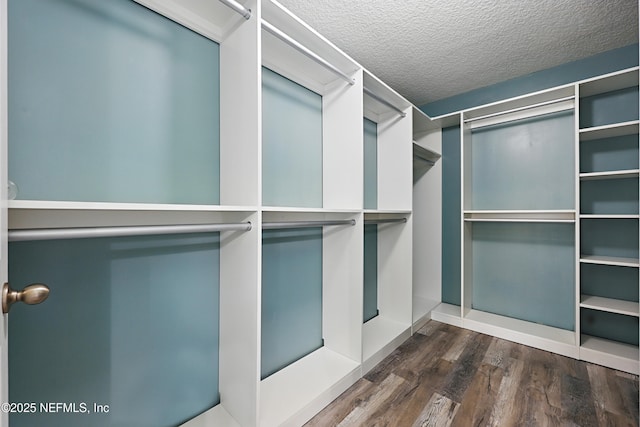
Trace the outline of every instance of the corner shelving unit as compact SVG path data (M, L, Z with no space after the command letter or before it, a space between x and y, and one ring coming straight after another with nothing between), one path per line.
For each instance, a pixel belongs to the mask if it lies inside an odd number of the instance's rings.
M580 228L581 239L579 312L580 330L580 358L636 374L640 372L638 341L638 319L640 315L638 288L639 250L638 223L640 219L638 204L639 155L638 150L638 67L583 82L576 86L580 96L579 114L580 174L581 191Z

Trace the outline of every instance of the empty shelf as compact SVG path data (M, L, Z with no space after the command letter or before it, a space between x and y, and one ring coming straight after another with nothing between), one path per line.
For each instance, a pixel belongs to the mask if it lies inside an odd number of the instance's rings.
M580 359L586 361L611 367L638 375L640 369L640 365L638 361L639 355L639 350L637 346L586 335L581 335Z
M640 306L638 302L629 301L588 295L581 295L580 307L603 311L636 317L640 317L639 310Z
M632 121L630 122L618 123L614 124L581 129L580 130L580 140L584 141L616 137L628 135L638 134L639 130L639 121Z

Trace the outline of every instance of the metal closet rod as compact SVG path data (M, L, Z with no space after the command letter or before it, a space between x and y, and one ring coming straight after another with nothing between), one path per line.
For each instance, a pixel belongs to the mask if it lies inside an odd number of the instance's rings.
M250 231L253 225L249 222L242 223L208 224L186 225L131 226L82 227L80 228L57 228L41 229L9 230L8 237L10 242L44 240L72 239L87 238L153 235L200 233L227 231Z
M363 87L363 91L371 97L394 110L402 117L406 117L406 113L388 101L379 96L372 91L366 87Z
M407 218L389 218L385 219L373 219L365 220L364 223L366 225L380 224L391 223L405 223L407 222Z
M552 100L529 105L499 112L485 115L464 120L467 123L489 118L495 117L512 113L526 110L562 102L574 99L574 96L568 96L566 97Z
M316 62L343 79L351 85L355 85L355 79L348 75L326 60L291 37L263 19L261 22L262 27L267 31Z
M222 3L241 15L247 20L250 19L252 13L250 9L245 8L243 5L238 2L234 0L218 0Z
M315 221L301 221L279 222L264 222L262 225L262 229L271 229L294 228L305 228L325 226L348 225L355 225L356 221L352 219L348 220L337 220Z

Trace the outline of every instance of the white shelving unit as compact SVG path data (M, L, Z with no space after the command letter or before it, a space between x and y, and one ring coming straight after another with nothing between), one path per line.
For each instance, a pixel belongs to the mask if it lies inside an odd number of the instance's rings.
M18 200L9 201L9 229L176 225L251 223L250 231L224 231L220 233L220 307L219 376L220 404L184 424L188 426L246 427L303 424L411 335L413 302L422 310L435 305L440 296L423 292L414 301L412 285L413 198L412 189L413 140L437 154L440 130L424 114L346 54L274 0L246 0L240 5L250 11L246 18L217 1L138 0L140 4L220 44L220 160L218 165L220 178L219 204L143 203L114 203L98 201ZM261 380L262 225L268 222L353 221L355 225L322 227L322 347ZM263 66L320 96L322 105L322 203L310 208L294 203L276 207L264 202ZM400 218L406 222L378 224L378 293L379 315L363 326L363 226L365 221ZM378 124L377 208L363 209L363 116ZM428 287L432 293L440 278L432 275ZM434 239L428 256L438 257ZM423 212L441 211L425 204ZM440 229L435 221L429 230ZM436 190L436 179L430 185Z
M634 180L636 188L640 170L627 168L632 163L638 164L638 117L616 117L606 110L601 111L590 105L591 99L598 99L606 106L599 109L611 109L621 98L607 99L609 92L634 91L637 104L638 69L634 68L580 83L576 86L582 102L577 110L580 117L580 126L577 136L581 150L585 150L585 155L580 159L586 163L580 166L579 180L585 184L594 181L600 185L599 192L614 193L620 184ZM639 325L635 320L636 330L626 334L628 340L636 341L636 345L626 342L621 342L613 329L629 328L629 322L623 319L636 319L640 316L638 300L638 283L620 283L612 278L598 288L584 291L582 281L587 280L587 276L581 279L578 320L580 335L580 355L581 359L638 374L640 370L639 355L637 341ZM601 202L598 198L586 211L578 216L582 238L585 242L594 228L615 225L620 234L622 225L630 226L639 220L636 192L634 211L618 202L603 210L608 200L614 200L605 195ZM613 251L610 243L596 253L580 254L580 265L593 265L593 268L640 269L639 259L626 257L608 255L606 251ZM635 138L633 153L629 152L622 156L616 155L617 143L624 138ZM631 300L610 297L607 293L633 285L635 289ZM583 309L591 313L587 321L582 318ZM622 109L613 111L633 111L633 106L627 106ZM597 161L603 158L608 159L606 164L599 165ZM615 317L600 318L606 312ZM606 322L606 326L597 327L597 322ZM586 152L586 143L590 144L590 151ZM638 241L636 237L635 244L637 253ZM586 252L596 249L584 248ZM583 194L585 198L594 196ZM593 337L589 333L600 335ZM582 191L588 191L585 186Z
M442 297L442 209L436 207L442 206L442 165L440 161L442 146L442 138L441 123L432 121L421 111L414 107L412 111L413 119L413 215L415 219L413 226L413 331L415 332L430 319L432 310L439 305Z
M412 105L365 69L363 76L363 117L375 123L377 131L377 180L375 184L377 195L377 205L375 209L364 209L365 224L369 221L404 218L407 222L395 223L381 223L377 225L377 315L362 325L362 369L365 374L411 335L412 290L411 286L412 256L412 194L411 190L412 132Z
M579 125L585 114L593 114L588 105L580 105L591 97L638 86L638 67L461 111L433 119L452 126L461 121L461 154L462 210L460 214L462 278L461 291L462 306L441 303L429 314L433 319L551 351L637 374L640 370L638 346L586 334L581 326L581 310L590 310L638 319L637 284L628 283L627 294L636 289L635 300L623 300L604 295L591 295L581 292L580 276L582 268L612 268L639 269L640 264L637 258L602 254L581 253L581 232L585 227L585 223L626 221L630 225L640 219L631 181L638 179L638 163L629 147L631 138L638 135L638 117L627 117L606 121L597 116L593 125ZM473 294L473 262L472 239L474 227L487 225L496 227L529 224L566 224L575 228L575 307L567 310L575 310L575 331L557 328L482 311L474 307ZM569 159L564 167L574 168L575 201L573 206L559 210L542 210L478 209L472 205L473 168L470 160L474 149L471 133L481 128L575 108L575 160ZM611 196L612 204L604 206L601 201L581 197L581 189L587 185L598 190L605 185L617 185L626 182L623 194ZM619 167L601 167L615 164L615 154L606 153L606 142L599 141L610 138L624 138L624 160ZM580 147L585 143L590 145L592 151L604 150L606 154L596 159L594 169L582 169ZM634 111L632 107L615 111Z

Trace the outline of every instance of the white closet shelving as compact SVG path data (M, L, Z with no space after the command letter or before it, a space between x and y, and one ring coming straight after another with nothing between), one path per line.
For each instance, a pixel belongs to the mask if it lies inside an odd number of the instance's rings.
M582 82L576 86L581 102L577 110L580 118L577 138L581 149L579 178L581 182L580 221L581 239L579 305L580 359L639 374L640 370L638 344L638 318L640 314L638 302L638 269L640 265L638 257L638 175L638 69L634 68Z
M376 205L364 209L364 224L387 219L405 219L406 222L379 223L376 227L377 254L377 315L362 325L362 370L366 373L411 335L411 324L412 214L411 170L412 148L412 105L365 69L363 76L363 117L376 124L377 157L376 166L376 182L365 183L374 187Z
M638 222L640 218L638 211L638 66L627 70L478 107L434 119L453 125L460 119L462 152L460 168L462 181L461 252L463 270L461 288L462 306L442 303L430 313L433 319L637 374L639 370L638 337ZM574 326L554 327L519 318L527 313L498 313L477 308L476 269L482 269L488 248L474 251L477 231L482 236L498 237L504 230L521 225L527 227L555 227L568 237L575 256L562 261L562 271L575 270L575 278L564 278L562 284L574 296L575 304L567 300L564 313L575 317ZM520 120L544 120L562 111L574 112L574 131L564 137L566 141L574 140L575 149L553 168L575 171L575 175L566 179L569 196L560 208L511 206L492 206L478 197L483 177L474 169L483 165L473 161L489 140L481 137L485 129L492 130L497 126L510 126ZM481 197L491 197L503 190L500 183L488 181L494 192ZM547 194L560 194L558 179L546 190ZM549 171L549 157L559 158L548 152L544 161ZM518 173L527 176L527 168L523 166ZM538 200L527 191L522 192L529 197ZM517 175L512 175L510 181L519 179ZM517 200L521 195L514 194L512 200ZM524 228L517 233L526 233ZM522 204L528 201L520 198Z
M63 198L52 200L9 200L9 230L17 231L26 229L252 223L249 231L220 231L219 384L220 404L183 424L187 426L247 427L303 424L409 337L413 328L425 320L438 299L439 272L430 272L428 277L413 284L413 155L416 148L433 164L428 180L428 197L420 204L421 214L437 216L419 233L435 234L439 227L439 134L439 123L432 123L426 115L274 0L247 0L240 3L241 14L217 1L138 0L141 5L219 44L219 160L210 165L220 176L215 189L220 201L187 203L173 200L78 200ZM312 255L321 261L321 346L267 376L261 372L263 341L263 295L270 279L265 279L263 224L308 223L343 222L321 227L321 253ZM271 162L273 135L265 111L264 83L268 78L318 100L320 115L318 155L311 155L319 197L312 202L295 198L278 200L280 192L274 190L270 173L279 168ZM364 225L375 221L377 225L377 297L379 314L363 325L363 255ZM364 207L363 117L377 124L376 207ZM430 266L437 266L438 234L427 245ZM203 179L185 187L185 191L201 191L208 198ZM307 179L293 173L289 180L305 185ZM286 147L276 147L284 157L295 152Z

